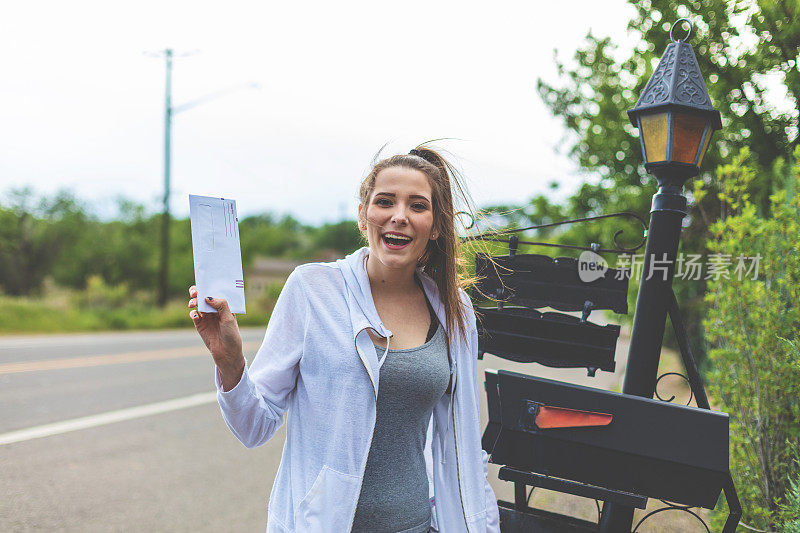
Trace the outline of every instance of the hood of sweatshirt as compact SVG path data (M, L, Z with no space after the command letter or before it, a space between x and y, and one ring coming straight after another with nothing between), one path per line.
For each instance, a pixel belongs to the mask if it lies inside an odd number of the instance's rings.
M391 338L392 334L383 324L375 307L370 284L366 268L366 262L369 255L369 247L362 247L344 258L336 261L342 273L347 289L347 297L351 299L350 316L355 331L359 331L365 328L372 328L381 336ZM439 291L434 280L420 267L416 269L417 275L421 281L427 297L433 308L441 324L446 324L443 306L439 298Z

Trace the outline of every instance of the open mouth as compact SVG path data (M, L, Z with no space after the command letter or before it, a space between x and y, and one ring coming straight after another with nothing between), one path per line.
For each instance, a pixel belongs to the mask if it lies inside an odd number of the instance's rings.
M396 250L401 249L407 246L412 240L411 238L394 234L385 234L381 236L385 245L390 249Z

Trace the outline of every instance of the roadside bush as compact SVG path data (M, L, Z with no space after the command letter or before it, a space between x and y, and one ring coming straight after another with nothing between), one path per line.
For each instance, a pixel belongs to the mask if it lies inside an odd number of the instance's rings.
M102 320L97 314L81 312L77 307L65 308L44 301L38 298L22 297L0 296L0 306L3 310L3 318L0 322L0 334L17 334L34 332L38 333L43 332L53 333L58 332L87 331L102 329Z
M266 327L267 323L285 283L285 281L276 281L268 283L260 294L248 302L247 306L248 312L246 315L237 315L237 321L240 326L251 326Z
M123 283L116 285L108 285L100 275L92 275L87 277L85 290L81 292L76 293L76 304L83 309L91 309L106 310L119 308L131 301L133 295L129 289L127 283Z
M709 281L705 299L709 305L707 317L704 321L710 366L711 392L730 415L730 465L744 512L742 521L752 528L774 530L779 523L781 503L791 500L793 488L790 480L797 479L800 471L793 452L800 443L800 379L796 357L800 328L800 197L796 192L800 183L800 164L793 165L785 188L771 195L770 214L766 216L759 215L749 196L749 185L755 174L749 162L749 152L744 148L730 165L718 167L719 197L723 204L722 217L711 226L712 237L708 243L709 250L721 261L729 261L730 271ZM740 258L748 259L739 271ZM800 158L800 148L794 158Z
M800 476L797 476L789 481L790 489L785 502L780 506L781 526L780 530L785 533L800 533ZM800 469L800 455L796 455L795 464Z

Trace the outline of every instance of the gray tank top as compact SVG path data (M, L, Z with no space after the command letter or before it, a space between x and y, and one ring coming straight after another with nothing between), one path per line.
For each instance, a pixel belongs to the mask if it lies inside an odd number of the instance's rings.
M352 532L382 532L425 533L429 531L430 511L428 480L423 452L428 423L435 405L447 389L449 381L449 363L444 328L439 326L432 338L421 346L407 349L390 349L381 368L375 430L367 462L362 488L353 523ZM375 345L379 359L386 349Z

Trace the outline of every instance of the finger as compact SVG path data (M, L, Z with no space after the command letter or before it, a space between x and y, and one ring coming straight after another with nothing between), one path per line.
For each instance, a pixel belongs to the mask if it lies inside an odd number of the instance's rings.
M195 310L192 310L189 314L190 318L192 319L194 324L195 324L199 323L200 319L199 312Z
M197 295L197 290L196 285L191 285L188 290L190 297L196 297Z
M230 312L227 301L223 298L214 298L210 297L206 297L206 302L212 307L217 310L221 318L230 314Z
M188 307L192 308L197 306L197 299L195 298L191 298L188 303Z

